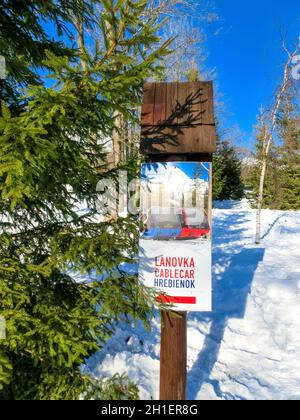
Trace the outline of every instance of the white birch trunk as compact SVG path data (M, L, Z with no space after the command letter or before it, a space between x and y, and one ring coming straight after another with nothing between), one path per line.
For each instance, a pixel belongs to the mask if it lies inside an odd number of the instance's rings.
M263 205L263 200L265 180L269 153L273 142L274 133L276 129L277 119L279 109L290 79L290 66L294 58L297 54L300 47L300 42L293 54L289 53L284 47L288 54L289 58L285 66L284 71L284 75L283 82L279 91L276 97L275 104L271 112L270 117L271 122L270 127L266 134L263 145L263 154L261 171L259 191L257 212L256 223L256 244L260 244L261 240L261 213Z

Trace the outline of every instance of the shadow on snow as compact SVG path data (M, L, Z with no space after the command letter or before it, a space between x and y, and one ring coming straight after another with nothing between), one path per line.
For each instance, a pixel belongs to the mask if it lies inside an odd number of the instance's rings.
M256 247L250 248L243 248L239 245L234 245L234 241L239 239L243 229L232 229L232 226L237 226L242 220L246 221L246 214L242 212L238 214L228 215L225 219L216 221L214 235L216 244L223 244L222 250L216 247L213 255L214 263L213 288L213 312L209 314L201 313L189 313L189 319L205 323L210 323L210 329L208 334L206 335L203 347L188 374L188 392L187 396L189 400L195 400L203 384L207 382L212 385L217 396L222 398L222 393L218 381L211 380L210 376L218 359L219 353L229 319L244 319L247 303L255 273L260 262L263 261L265 249ZM230 246L226 247L226 242L230 243ZM221 267L218 271L217 267Z

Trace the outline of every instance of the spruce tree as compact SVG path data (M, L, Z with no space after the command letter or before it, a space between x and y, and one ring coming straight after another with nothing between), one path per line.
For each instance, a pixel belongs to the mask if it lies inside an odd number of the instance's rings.
M229 141L218 138L217 145L217 151L214 157L213 172L213 199L222 201L227 200L238 200L242 198L244 194L244 187L242 179L242 173L241 162L236 151L235 147L231 145Z
M91 11L87 1L82 2L79 0L37 0L33 1L27 0L3 0L1 4L0 13L0 54L5 58L6 62L7 78L4 80L0 80L0 101L4 100L13 108L24 105L20 99L21 89L31 84L37 84L41 82L41 78L37 70L41 70L46 56L46 50L58 55L64 55L68 54L71 58L73 52L71 46L68 47L51 35L46 32L44 23L52 24L55 32L62 36L71 38L72 35L67 27L71 22L71 13L82 13L89 14Z
M300 177L300 133L299 104L296 86L290 81L281 105L274 138L274 144L269 154L267 171L266 175L263 202L263 207L278 210L300 210L300 185L299 181ZM258 193L260 170L260 163L262 159L262 142L265 126L261 122L257 128L257 141L255 159L256 163L253 167L249 177L245 181L250 190L249 197L256 204Z
M279 208L281 209L300 210L300 129L299 106L294 85L291 83L283 101L278 124L278 135L283 144L280 148L281 155L280 164L280 197Z
M138 398L134 384L122 377L113 378L112 382L95 381L82 373L81 366L88 357L103 345L113 332L117 321L139 319L146 323L151 312L151 297L141 286L135 276L129 275L121 269L123 263L133 263L137 250L138 225L135 217L104 219L99 222L97 183L105 179L117 180L117 169L108 167L105 151L100 139L111 134L115 127L114 115L117 110L134 122L136 108L140 100L143 80L161 69L156 65L168 52L169 42L159 46L157 19L155 15L145 21L146 1L105 0L97 2L101 9L96 29L102 32L103 44L98 43L95 49L75 50L70 54L62 55L46 47L41 53L48 58L40 63L50 74L54 84L42 84L28 60L22 61L22 65L34 82L21 97L13 70L10 75L18 107L12 110L10 100L2 101L0 125L0 314L7 322L7 339L0 341L0 399ZM49 6L54 18L62 27L67 21L57 8L57 2L36 2L37 9L32 11L27 1L29 22L36 22L36 17L43 17L40 8ZM89 18L90 10L85 7L81 12L84 27L97 24ZM95 279L89 283L76 281L75 272ZM12 63L17 59L20 46L15 39L16 45L10 51ZM108 26L113 27L115 36L110 48L104 48L110 43ZM75 206L79 203L85 203L86 211L78 212ZM124 167L134 173L137 167L129 162ZM5 2L4 12L8 11L13 2ZM35 43L34 33L28 34ZM82 58L87 65L83 69ZM4 56L7 50L0 50Z

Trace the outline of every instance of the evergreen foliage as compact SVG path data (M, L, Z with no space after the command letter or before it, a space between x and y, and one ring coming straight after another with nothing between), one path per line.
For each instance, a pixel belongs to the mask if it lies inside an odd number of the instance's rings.
M43 23L52 24L56 29L60 35L72 37L68 27L71 22L71 11L75 13L89 12L92 10L87 8L87 2L82 3L78 0L39 0L35 1L25 0L3 0L0 10L0 54L5 57L8 76L6 80L0 80L0 101L4 100L11 106L16 107L20 107L20 101L21 89L31 84L38 84L41 80L37 71L43 67L45 58L46 50L58 55L72 55L72 48L65 45L63 43L53 39L45 30Z
M0 341L0 399L26 399L137 398L137 391L134 385L121 376L108 381L96 381L81 372L81 366L88 357L103 345L113 332L117 321L139 319L147 323L152 310L151 299L135 277L127 274L120 269L123 263L132 263L137 252L138 225L135 217L103 219L99 221L97 183L108 178L117 180L117 168L109 168L103 146L97 139L111 134L115 124L114 115L116 109L130 120L135 120L134 112L140 101L143 80L160 71L157 63L167 55L169 42L159 46L157 16L144 20L147 0L107 0L93 2L102 7L96 29L100 30L104 41L97 43L95 50L80 51L65 45L49 45L49 38L40 25L40 20L45 16L55 22L62 30L68 21L68 10L79 5L85 27L97 25L90 17L91 10L83 1L5 1L1 16L14 16L10 28L12 40L8 50L1 37L0 54L9 56L9 97L3 96L0 119L0 313L7 321L7 339ZM35 69L41 66L48 71L54 83L43 84ZM91 275L99 280L91 283L78 283L75 278L76 272ZM22 37L19 32L26 29L27 57L22 55ZM127 162L125 166L133 175L136 171L136 163ZM29 85L25 95L20 96L20 86L22 81ZM18 17L25 16L29 26L19 25ZM75 206L83 202L87 210L79 213ZM19 58L22 65L21 73L16 72ZM115 35L111 44L111 27ZM88 66L83 70L82 59ZM11 108L12 100L17 106ZM18 7L24 11L19 15Z
M293 83L290 83L280 109L279 117L277 123L276 138L268 160L268 164L264 190L263 205L266 208L282 210L300 210L300 132L299 103L297 90ZM264 127L260 127L257 131L257 143L255 159L257 163L253 167L249 177L245 180L251 191L249 195L255 205L257 201L259 181L262 150L263 133Z
M217 147L217 152L214 157L213 170L213 199L222 201L227 200L238 200L242 198L244 194L244 187L242 179L242 173L241 162L239 158L235 147L231 145L229 141L218 138Z
M279 136L282 141L282 145L280 148L281 159L280 160L280 180L279 203L279 208L282 209L300 210L300 132L299 103L294 95L295 91L291 88L288 92L283 103L278 124L278 132Z

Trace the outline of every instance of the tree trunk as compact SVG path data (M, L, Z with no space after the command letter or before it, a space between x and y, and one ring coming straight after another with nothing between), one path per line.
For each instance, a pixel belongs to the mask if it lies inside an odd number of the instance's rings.
M115 129L113 130L112 137L113 147L114 161L114 165L117 166L123 161L124 155L124 136L123 123L124 123L122 114L120 112L116 111L114 114L115 122Z
M113 162L115 167L119 165L123 161L124 155L124 148L123 129L124 117L119 111L115 111L113 115L114 117L115 127L112 133L113 158ZM116 41L116 32L115 28L111 24L111 23L107 21L106 26L108 34L109 44L109 50L113 45Z
M294 58L297 54L300 47L300 42L292 55L284 46L285 51L288 53L289 58L284 68L284 73L283 82L277 95L275 103L270 115L270 129L267 131L263 146L263 150L262 167L260 181L259 191L257 212L256 223L256 244L260 244L261 240L261 213L263 205L263 198L268 156L272 145L274 133L276 129L277 119L279 109L290 79L290 66Z
M78 39L78 45L81 55L81 64L84 72L85 71L87 70L87 63L83 56L85 49L84 32L83 23L82 19L78 19L77 23Z
M84 25L83 10L81 16L75 16L74 19L74 25L76 29L77 33L77 36L78 48L81 55L81 63L83 71L87 71L87 63L85 59L84 60L85 48L84 29Z
M258 199L258 204L256 220L256 244L260 244L261 238L261 213L263 205L263 199L264 189L265 179L267 167L267 156L264 156L262 163L262 168L260 180L259 194Z

